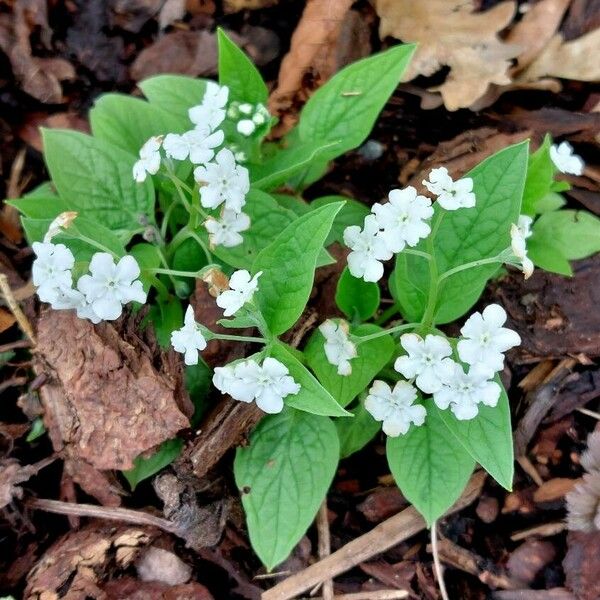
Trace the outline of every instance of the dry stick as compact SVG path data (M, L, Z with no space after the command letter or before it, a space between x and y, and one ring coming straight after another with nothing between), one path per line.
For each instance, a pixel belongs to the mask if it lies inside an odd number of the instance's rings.
M89 517L123 522L135 525L148 526L156 527L183 538L181 530L177 525L166 519L141 511L122 508L101 507L96 505L73 503L61 501L45 499L32 499L27 502L27 506L31 508L53 513L65 515Z
M0 274L0 292L18 323L21 329L35 347L36 342L33 330L28 320L15 299L12 291L8 282L8 277L4 274Z
M536 526L525 530L520 530L510 536L511 541L519 541L533 536L540 537L546 537L553 536L565 530L567 526L565 522L561 521L557 522L551 522Z
M409 593L404 590L379 590L375 591L351 593L337 595L333 596L334 600L401 600L409 597ZM309 597L301 600L324 600L324 597Z
M263 593L262 600L289 600L322 582L338 575L400 543L426 528L426 523L414 507L409 507L378 525L372 530L350 542L329 556L288 578ZM479 496L486 476L482 470L472 476L463 494L446 514L451 514L469 505Z
M320 559L323 559L331 554L330 532L328 518L327 500L325 499L321 505L317 517L318 545L318 555ZM333 600L334 596L333 581L332 579L326 579L323 583L322 596L323 600Z

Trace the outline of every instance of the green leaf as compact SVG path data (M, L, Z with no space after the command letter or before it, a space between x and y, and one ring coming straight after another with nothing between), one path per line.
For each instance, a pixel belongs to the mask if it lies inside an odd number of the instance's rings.
M183 440L176 438L162 443L158 450L153 454L147 458L139 456L134 459L134 468L122 472L129 484L132 491L136 488L139 483L155 474L174 461L179 455L183 447Z
M271 158L263 163L252 167L251 172L252 185L260 189L271 190L281 186L299 173L309 168L314 161L321 159L338 145L338 141L323 143L309 142L280 150Z
M527 252L529 257L537 267L541 268L546 271L572 277L573 272L569 261L564 257L560 251L540 238L536 239L529 239L527 242Z
M153 324L157 340L160 346L164 349L170 348L170 337L172 332L182 326L183 322L183 309L179 300L173 296L166 298L157 297L157 303L151 306L148 316L148 320Z
M185 118L141 99L125 95L112 93L101 96L95 103L89 114L91 128L93 135L125 150L137 156L141 147L150 137L170 133L183 133L193 127L186 113Z
M317 328L311 336L304 351L308 365L321 383L342 406L346 406L361 392L365 389L392 357L396 345L390 336L383 336L357 345L358 356L351 360L352 372L349 376L338 375L336 366L330 364L325 356L324 345L325 339ZM351 329L352 334L359 336L364 336L381 331L381 327L371 324L362 324Z
M33 422L30 430L26 438L26 442L30 443L34 441L43 435L46 431L43 421L41 417L37 417Z
M523 195L522 213L528 215L532 216L540 212L538 205L543 198L552 191L556 169L550 157L549 151L552 144L552 140L550 135L546 135L541 146L533 153L529 157L527 173Z
M473 179L477 202L476 207L445 211L435 204L434 220L442 213L442 221L433 245L438 269L440 274L469 262L496 256L510 245L510 226L518 220L527 165L528 144L524 142L500 151L481 163L465 176ZM456 320L471 308L479 298L488 279L497 272L499 265L492 264L462 271L447 278L438 295L438 303L435 314L435 323L442 324ZM396 260L396 267L391 278L391 289L405 318L409 321L417 321L422 318L429 292L429 263L421 257L399 253ZM426 251L431 240L423 240L416 248Z
M287 408L283 413L266 416L252 434L248 446L237 450L234 465L235 480L240 492L246 516L250 539L253 549L269 570L285 560L311 524L325 496L333 478L338 463L339 444L332 420Z
M273 346L270 355L285 364L294 380L302 387L297 395L288 395L284 400L286 405L303 411L322 416L350 416L349 412L342 408L334 398L300 362L292 353L292 349L280 343Z
M185 386L187 391L194 406L194 413L191 419L191 427L196 427L210 406L209 397L209 391L211 386L213 371L204 361L201 356L197 365L189 365L185 367Z
M282 231L273 242L259 253L253 265L253 272L264 272L259 281L259 290L254 296L272 334L279 335L288 330L298 319L302 313L309 298L312 288L317 259L336 215L342 207L342 203L335 203L310 212L295 220Z
M207 80L199 79L181 75L164 74L152 77L141 82L138 85L150 103L167 111L182 122L188 122L190 129L192 125L188 115L188 109L201 103L205 93Z
M5 203L19 210L21 214L28 218L39 219L45 219L52 220L61 213L69 210L68 204L62 199L55 195L42 196L38 195L32 196L27 195L19 199L11 200L6 200Z
M564 197L560 194L556 192L550 192L537 201L536 207L537 214L542 214L555 211L563 207L566 203Z
M371 415L365 408L363 402L359 402L356 406L349 411L354 415L354 418L345 418L335 419L334 423L337 429L340 445L340 458L345 458L362 449L380 431L380 423L374 420Z
M367 320L374 315L379 306L380 298L380 291L377 283L370 282L366 282L362 279L356 278L351 275L347 267L345 267L338 281L335 297L335 301L339 309L351 320L357 319L363 321Z
M111 144L79 132L55 129L42 129L45 160L59 195L68 204L69 209L81 212L81 216L94 220L112 230L126 242L141 228L141 218L153 223L155 197L150 177L142 185L135 182L132 175L132 167L136 160L135 156Z
M230 91L230 99L255 104L261 103L266 104L268 96L268 89L260 74L248 56L234 43L229 39L222 29L218 29L219 79L220 84L228 86Z
M477 462L502 486L510 491L512 487L514 471L514 462L512 432L509 402L506 392L502 386L502 391L497 407L491 407L480 404L478 416L470 420L462 421L455 418L450 410L441 410L433 405L432 410L436 411L448 429L471 456ZM501 385L500 380L496 378L497 382Z
M403 494L423 516L429 526L446 512L459 497L464 489L476 463L445 425L435 408L432 401L426 401L427 415L425 424L419 427L411 426L407 434L394 438L388 436L386 452L389 466L396 482Z
M329 160L361 144L371 131L380 112L400 81L401 77L415 50L415 45L400 45L356 62L344 68L314 93L303 108L298 127L297 136L300 142L334 142L340 140L339 144L326 153L323 159Z
M344 205L337 215L325 244L327 246L335 242L343 244L343 233L346 227L353 225L363 226L364 219L370 212L367 206L355 200L342 196L337 196L326 196L313 200L310 204L311 207L316 208L330 204L335 202L344 201Z
M542 245L546 244L554 248L566 259L575 260L587 257L600 251L600 219L587 211L569 210L561 210L541 215L535 222L532 230L533 234L529 241Z
M154 274L148 272L148 270L159 267L160 263L160 255L156 246L148 243L138 243L130 249L129 254L133 256L139 264L141 272L140 279L142 282L145 290L148 291L150 286L155 285L156 277Z
M432 406L432 411L437 411L440 418L468 453L503 487L510 491L512 487L514 471L514 462L512 432L512 427L510 421L510 407L504 386L497 406L493 407L479 404L479 412L475 418L468 421L460 421L448 410L441 410L436 406ZM501 385L500 380L496 378L497 383Z

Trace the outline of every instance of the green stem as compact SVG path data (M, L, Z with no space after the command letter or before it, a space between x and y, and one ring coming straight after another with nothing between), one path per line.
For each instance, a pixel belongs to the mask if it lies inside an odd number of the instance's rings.
M431 261L432 259L432 255L426 252L421 251L409 248L405 248L402 252L402 253L417 256L426 259L427 261Z
M72 234L68 236L85 242L101 251L105 252L109 254L117 260L121 258L120 256L107 247L93 239L81 234L77 232L76 234Z
M449 277L459 272L469 269L478 267L484 265L488 264L501 263L503 262L499 256L495 256L487 259L482 259L461 265L451 269L441 274L439 278L440 283Z
M213 334L213 339L226 340L232 341L255 342L267 344L268 340L262 337L246 336L241 336L225 334Z
M390 319L396 314L398 313L398 308L396 304L392 304L392 305L383 311L382 314L373 322L377 325L382 325Z
M356 345L387 335L389 335L410 329L416 328L419 324L417 323L408 323L400 325L387 329L365 336L354 336L353 340L356 340Z

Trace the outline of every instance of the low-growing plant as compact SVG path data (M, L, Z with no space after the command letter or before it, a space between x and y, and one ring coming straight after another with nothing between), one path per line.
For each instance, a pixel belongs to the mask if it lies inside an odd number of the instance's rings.
M216 388L239 402L255 402L266 414L252 433L248 445L237 450L234 467L253 547L269 570L284 560L310 525L329 488L340 459L361 449L384 429L389 465L398 486L431 525L457 500L478 462L500 484L510 490L514 473L509 402L500 378L506 351L520 344L519 334L505 327L506 312L495 303L467 317L456 339L438 328L465 316L478 301L488 281L510 264L529 276L535 267L570 274L569 261L600 250L598 219L588 213L562 209L565 183L555 179L558 170L579 173L584 166L568 145L553 146L550 138L530 157L527 142L504 148L455 182L444 167L434 168L423 183L427 196L410 187L390 191L388 201L368 207L348 197L328 196L305 203L301 191L324 174L330 160L362 144L412 56L413 46L398 46L346 67L319 89L304 106L297 125L279 142L266 141L275 120L266 109L267 87L249 59L220 31L219 36L219 83L171 75L156 76L139 84L146 100L112 93L101 97L90 112L92 135L62 130L43 130L44 154L51 180L12 204L21 211L23 226L34 251L33 278L40 299L56 309L70 309L95 323L119 318L125 304L149 304L149 318L161 343L183 353L192 398L201 403L209 377ZM309 302L316 268L335 262L325 248L336 240L351 249L334 300L346 319L324 319L301 351L280 339L297 323ZM256 336L210 332L186 302L197 279L205 279L223 312L222 326L233 329L255 328ZM212 338L256 344L256 353L210 371L198 355ZM150 460L139 458L126 476L132 487L173 460L182 449L181 441L167 441ZM384 274L384 262L394 260L388 282L394 304L381 311L379 283Z

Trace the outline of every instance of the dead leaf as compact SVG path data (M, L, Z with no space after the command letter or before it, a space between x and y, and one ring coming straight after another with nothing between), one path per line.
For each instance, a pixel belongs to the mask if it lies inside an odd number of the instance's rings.
M23 491L20 485L25 482L38 471L32 465L21 466L17 460L8 458L0 462L0 510L8 505L15 499L21 499L23 495Z
M600 532L585 533L577 531L568 533L567 540L568 550L563 562L563 566L566 577L566 584L575 594L578 600L597 600L600 596L600 579L598 575L600 568Z
M173 586L185 583L190 579L192 572L192 568L184 562L174 553L159 547L151 546L137 559L136 568L140 580L145 582L152 581L158 582Z
M132 527L93 523L77 531L66 534L51 546L28 575L24 597L33 600L41 600L57 598L68 598L72 600L84 600L89 597L98 600L107 598L98 586L112 570L118 569L123 570L134 564L140 551L158 537L159 533L149 528Z
M550 41L556 32L569 5L572 0L542 0L530 6L530 8L521 20L507 34L505 41L510 44L516 45L520 48L516 66L513 71L519 71L530 65Z
M367 496L365 500L358 505L357 509L369 522L378 523L394 515L407 506L407 502L398 488L394 486L395 487L378 488Z
M269 108L272 113L280 115L291 107L297 93L302 89L304 76L311 74L316 86L326 81L336 70L335 45L340 33L344 17L352 4L352 0L338 0L334 2L327 0L308 0L300 20L292 36L289 53L282 60L279 72L277 86L269 98ZM284 125L278 133L282 133L292 125L293 121Z
M513 551L510 556L507 563L507 568L509 573L512 578L524 584L531 584L535 579L538 573L556 557L556 549L551 542L543 540L527 540Z
M166 0L161 9L159 15L159 26L161 30L166 28L175 22L180 20L185 16L186 10L186 0Z
M109 9L108 16L110 20L111 26L120 28L131 33L139 33L145 23L156 16L159 12L164 4L169 3L164 0L109 0L102 4L107 4Z
M140 52L130 69L131 76L136 82L156 74L163 73L177 73L192 76L198 76L215 75L217 67L217 57L216 38L214 34L207 31L188 31L178 30L164 35L151 45Z
M28 113L25 122L18 131L18 134L21 139L36 150L42 153L43 147L40 128L56 128L71 129L87 133L90 131L89 122L78 114L72 111L54 113L50 115L38 112Z
M588 32L600 27L600 0L572 0L571 7L563 25L562 32L566 40L570 40L578 38Z
M141 582L133 577L126 576L108 582L102 586L103 600L215 600L206 587L196 582L192 582L174 586L157 582Z
M239 12L243 10L256 10L270 7L276 5L279 0L224 0L224 13L229 14Z
M566 494L572 490L579 480L567 478L554 478L543 483L534 493L533 498L536 503L550 502L563 499Z
M99 469L127 469L132 467L134 458L176 435L178 431L190 425L182 410L188 413L190 406L183 390L181 367L169 364L168 357L154 352L138 338L130 336L129 343L122 337L126 332L117 330L113 324L103 323L95 327L87 321L79 319L69 311L47 311L41 313L38 323L38 368L43 369L54 379L50 385L58 386L62 394L53 395L54 403L48 404L49 396L42 394L45 412L44 419L55 449L67 446L71 455Z
M0 307L0 333L2 333L14 325L16 321L15 317L8 311Z
M544 76L548 76L580 81L596 82L600 80L600 61L591 58L597 57L600 50L600 29L588 33L581 37L571 41L564 41L562 35L558 34L554 36L541 53L520 76L519 79L525 81L534 81Z
M499 40L498 33L510 24L515 13L515 1L503 2L484 12L473 12L477 4L470 0L422 0L418 3L411 0L376 0L376 10L381 19L380 28L380 37L392 36L405 42L418 42L418 47L403 80L410 81L419 75L432 76L444 66L451 67L444 84L431 89L440 91L447 109L452 111L470 106L483 95L491 84L504 85L509 84L511 80L509 76L510 60L518 55L519 48Z

